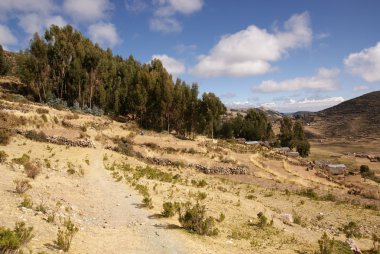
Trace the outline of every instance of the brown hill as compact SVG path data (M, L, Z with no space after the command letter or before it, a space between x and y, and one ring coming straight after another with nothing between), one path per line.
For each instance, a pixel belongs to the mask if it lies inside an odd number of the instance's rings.
M314 120L309 129L317 131L321 135L327 137L352 137L356 138L363 137L379 137L380 133L380 91L376 91L357 97L316 113Z

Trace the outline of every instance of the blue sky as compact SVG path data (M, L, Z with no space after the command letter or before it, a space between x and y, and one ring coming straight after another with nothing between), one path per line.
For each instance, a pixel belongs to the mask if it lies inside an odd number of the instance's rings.
M198 82L201 92L213 92L222 98L224 103L232 107L266 106L284 112L292 112L300 110L319 110L371 91L379 90L380 78L380 0L321 0L317 1L297 0L228 0L60 0L0 0L0 42L6 49L15 51L26 48L33 32L42 32L51 24L63 25L70 24L104 47L110 47L114 53L126 57L131 54L141 62L147 62L154 58L160 58L165 66L174 76L185 80L189 83Z

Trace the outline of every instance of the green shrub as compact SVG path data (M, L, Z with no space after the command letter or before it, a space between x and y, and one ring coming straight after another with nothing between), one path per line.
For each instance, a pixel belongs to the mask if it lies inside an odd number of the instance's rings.
M30 157L30 156L26 154L23 154L21 157L17 158L13 158L12 161L13 162L20 165L25 165L28 161L29 163Z
M33 227L26 227L25 223L23 222L17 222L14 230L12 230L2 227L0 227L0 253L16 253L16 249L17 250L23 245L30 241L34 236L32 235Z
M68 252L71 246L72 241L75 235L79 230L73 223L70 218L67 221L65 218L64 225L64 229L59 229L57 235L57 239L55 242L55 243L59 249L63 250L64 252Z
M208 183L204 180L203 179L198 181L193 179L194 180L191 180L192 185L199 188L205 187L207 184Z
M16 186L15 187L15 192L19 194L23 194L24 193L33 187L31 185L29 182L30 181L26 179L20 180L22 179L17 179L12 182L14 182Z
M326 233L324 233L318 242L319 246L319 254L333 254L334 252L334 239L330 239Z
M263 228L269 225L272 225L273 223L273 221L268 222L268 218L261 212L260 211L257 215L257 216L259 220L259 222L255 225L261 228Z
M219 217L217 221L220 223L224 221L225 219L225 214L222 212L221 212Z
M30 209L34 208L33 207L33 202L30 196L26 195L25 195L22 202L21 201L20 207L24 207Z
M206 235L210 236L218 234L218 230L215 226L215 219L211 217L206 217L205 215L206 209L204 205L202 206L198 203L193 206L189 203L185 203L180 205L179 212L179 221L183 228L191 232L196 233L200 235Z
M174 216L177 211L178 211L179 207L179 203L177 202L171 203L173 202L166 202L164 203L163 204L163 209L162 213L161 213L163 217L170 217Z
M6 160L8 156L8 154L4 151L0 150L0 163L4 163Z
M145 208L146 207L150 209L154 208L153 207L152 198L149 196L145 196L142 201Z
M203 200L207 198L207 193L203 192L198 192L197 195L197 200Z
M158 168L146 166L147 167L136 167L135 172L133 175L133 178L137 180L143 177L146 177L147 179L158 180L164 182L173 182L171 181L175 178L174 177L171 173L167 173L160 170Z
M318 195L313 189L309 188L307 188L307 189L299 191L298 193L299 195L307 197L313 199L318 199Z
M351 221L348 224L344 225L341 229L345 234L347 238L350 238L355 237L360 238L362 235L359 227L355 222Z

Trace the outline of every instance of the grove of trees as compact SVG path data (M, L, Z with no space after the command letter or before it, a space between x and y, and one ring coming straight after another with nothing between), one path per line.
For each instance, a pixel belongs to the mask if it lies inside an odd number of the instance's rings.
M284 117L281 122L281 124L279 138L281 146L286 147L292 148L296 148L297 152L299 152L300 156L305 157L309 155L310 151L310 145L305 135L304 130L302 124L298 121L296 121L293 125L292 120L292 119L288 117Z
M146 64L141 64L131 56L127 59L114 55L110 49L104 50L92 42L70 26L60 27L52 25L42 38L37 32L31 40L28 49L17 53L17 74L28 89L27 94L30 98L41 103L60 104L87 112L103 112L107 114L122 115L128 115L139 123L142 127L159 131L166 130L174 130L181 135L190 136L196 133L213 134L220 121L220 115L225 113L226 108L217 96L212 93L205 93L199 98L198 83L188 84L184 81L177 79L174 84L172 77L163 66L160 60L155 59Z

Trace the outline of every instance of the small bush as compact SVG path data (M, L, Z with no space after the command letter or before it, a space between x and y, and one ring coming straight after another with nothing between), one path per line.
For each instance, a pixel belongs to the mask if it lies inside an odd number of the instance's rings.
M45 123L48 122L48 119L46 115L44 114L42 114L41 117Z
M203 200L207 198L207 193L203 192L198 192L197 195L197 200Z
M33 202L30 196L26 195L25 195L23 200L20 205L20 207L24 207L30 209L34 208L33 207Z
M59 229L57 235L57 239L55 242L55 243L59 249L63 250L64 252L68 252L71 246L72 241L75 235L79 230L73 223L70 218L67 221L65 218L64 224L64 228L63 230Z
M8 130L4 129L0 129L0 145L8 145L10 141L11 135L12 137L12 132Z
M46 142L47 140L47 135L42 131L38 132L33 130L31 130L26 133L25 137L34 141L41 142Z
M8 156L8 154L4 151L0 150L0 163L4 163L6 160Z
M26 224L23 222L17 222L14 229L15 230L11 230L3 227L0 227L0 253L17 253L16 251L23 245L29 242L34 236L32 235L33 227L26 227Z
M34 179L35 179L37 175L41 172L41 170L37 163L29 161L24 165L25 174L26 172L27 176L28 177Z
M360 238L362 236L359 226L354 222L352 221L345 225L344 225L342 229L341 229L345 234L347 238L350 238L355 237Z
M57 117L55 115L53 119L55 124L59 124L59 121Z
M145 196L142 201L145 208L146 207L150 209L154 208L153 207L152 198L149 196Z
M255 225L261 228L263 228L267 226L272 224L274 222L270 221L272 222L268 222L268 218L261 212L260 211L257 215L257 216L259 220L259 222Z
M30 157L30 156L26 154L23 154L21 157L17 158L13 158L12 161L13 162L20 165L25 165L28 161L29 163Z
M179 207L179 203L175 202L174 203L170 202L166 202L164 203L163 204L163 209L162 213L161 213L163 217L170 217L174 216L177 211L178 211Z
M208 183L204 180L203 179L198 181L193 179L194 180L191 180L192 185L199 188L205 187L207 184Z
M45 205L42 203L39 204L39 205L35 207L35 211L39 212L43 212L41 213L45 214L47 213L47 209Z
M334 239L330 239L326 233L324 233L318 242L319 246L319 254L330 254L334 253Z
M225 219L225 214L222 212L221 212L219 217L217 221L220 223L224 221Z
M309 188L308 189L302 190L299 192L298 193L299 195L307 197L311 199L318 199L318 195L313 189Z
M19 194L23 194L24 193L33 187L31 185L29 182L29 180L25 179L24 180L16 179L15 181L14 179L15 186L16 184L15 188L15 192Z
M48 114L49 112L49 110L47 109L41 108L37 108L36 111L38 114Z
M196 233L200 235L206 235L210 236L218 234L218 230L215 226L215 219L211 217L205 217L206 208L198 203L192 207L190 203L186 203L181 205L179 209L179 221L182 227L191 232Z
M86 132L87 131L87 127L84 125L83 124L80 128L80 129L82 132Z

